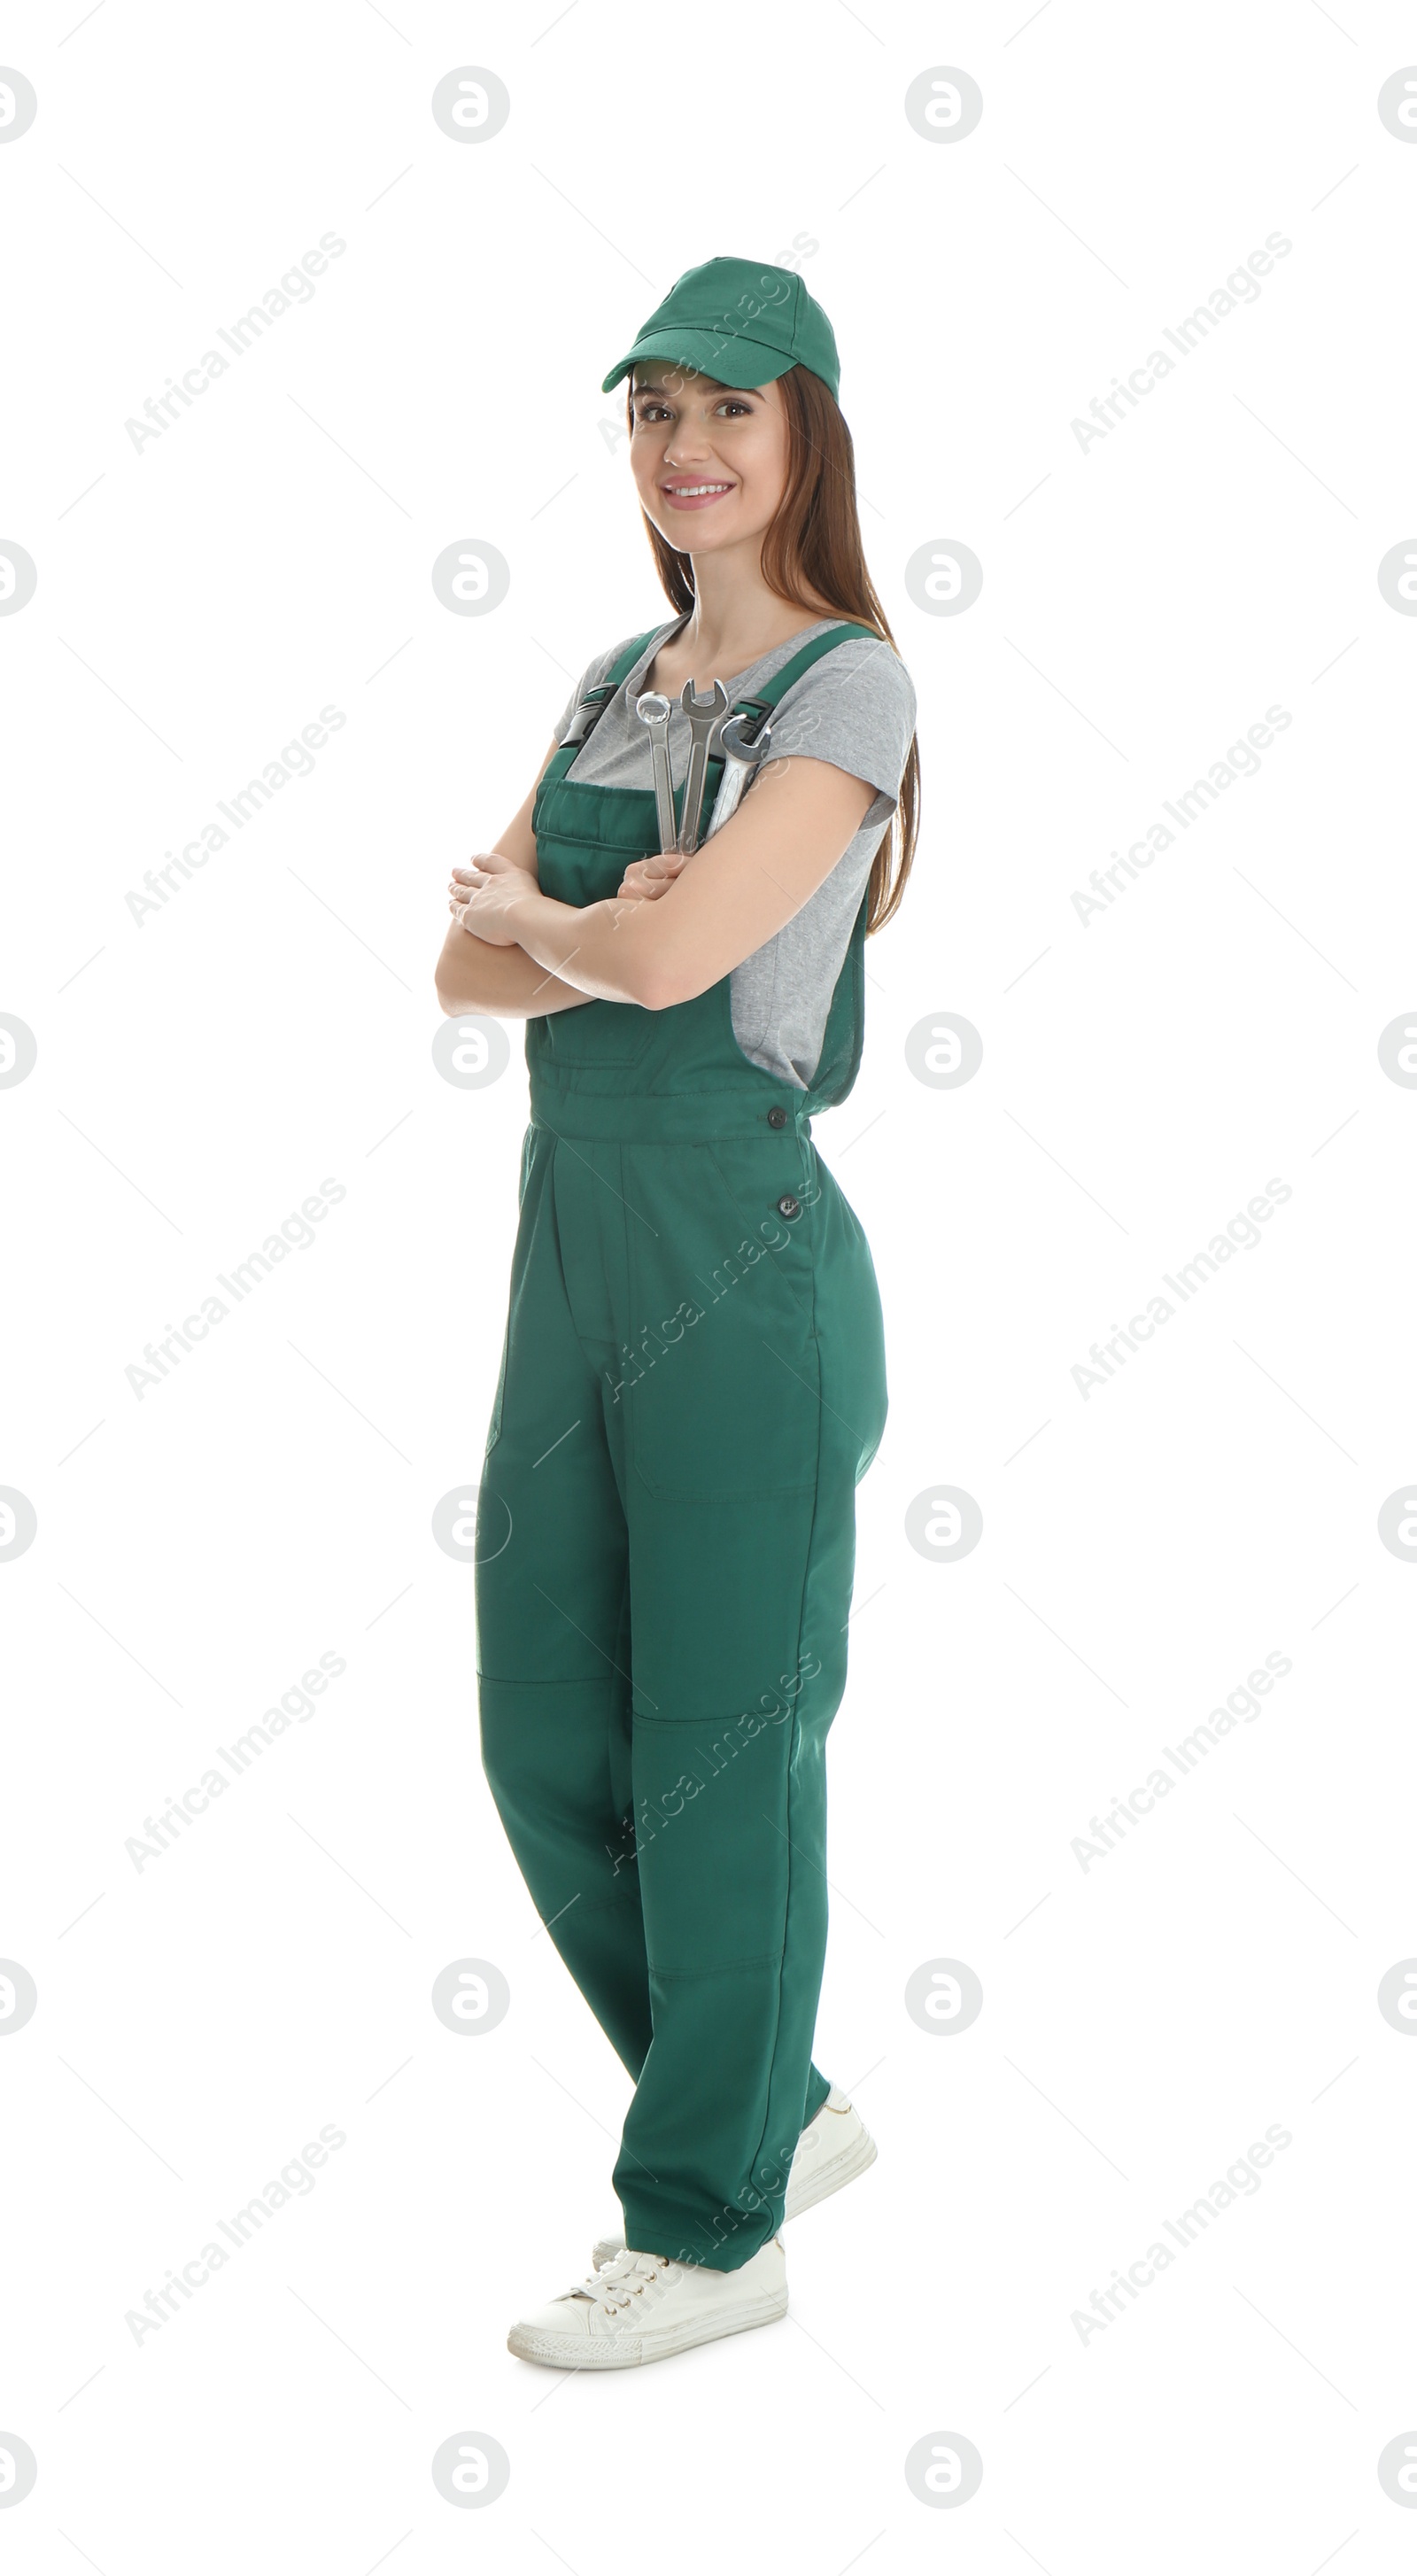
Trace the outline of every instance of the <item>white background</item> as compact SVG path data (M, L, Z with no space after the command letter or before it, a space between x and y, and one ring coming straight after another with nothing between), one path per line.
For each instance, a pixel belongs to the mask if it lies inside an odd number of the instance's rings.
M1377 2481L1378 2452L1417 2421L1409 2245L1416 2048L1377 2011L1378 1978L1417 1948L1412 1889L1411 1571L1378 1538L1378 1510L1413 1472L1411 1094L1380 1067L1379 1034L1412 1005L1410 622L1379 595L1377 564L1412 534L1411 201L1417 154L1378 119L1378 87L1417 50L1409 12L1376 5L878 7L716 13L305 4L229 12L12 7L0 48L39 93L33 128L1 152L10 387L1 532L38 565L34 599L0 624L8 730L4 1008L36 1033L36 1070L3 1096L10 1392L0 1479L32 1499L39 1535L0 1571L12 1645L0 1948L37 1980L38 2011L4 2044L8 2313L0 2418L39 2464L2 2530L14 2569L494 2567L650 2565L991 2570L1408 2568L1417 2528ZM817 2052L880 2138L877 2167L789 2232L789 2321L644 2372L564 2380L505 2353L507 2323L580 2273L602 2226L627 2081L536 1923L478 1767L470 1574L432 1542L433 1506L479 1463L502 1331L526 1077L461 1091L432 1062L447 868L506 823L589 656L665 615L602 375L681 269L718 252L777 259L794 243L839 338L869 561L919 693L925 829L902 914L871 947L867 1055L854 1095L816 1131L873 1244L887 1315L893 1413L861 1507L852 1680L831 1740L833 1925ZM348 1671L172 1849L137 1871L124 1844L327 1651ZM1085 928L1069 899L1275 704L1293 720L1247 777ZM347 245L314 292L140 453L123 426L329 231ZM329 704L346 724L266 811L140 927L124 898ZM315 2183L141 2345L124 2319L328 2123L346 2136ZM1084 1872L1071 1843L1273 1652L1293 1671L1126 1840ZM329 1176L347 1195L278 1270L140 1400L124 1371ZM1084 452L1070 426L1275 231L1291 252L1139 408ZM1155 1338L1084 1399L1070 1372L1276 1177L1293 1195ZM1274 2124L1292 2143L1132 2305L1084 2342L1071 2318ZM433 1977L464 1956L500 1965L513 2003L497 2030L458 2038L430 2010ZM434 2489L432 2453L459 2430L489 2434L512 2463L505 2495L465 2514ZM429 113L435 81L465 64L496 71L512 107L498 136L455 143ZM512 584L493 615L449 615L429 569L460 538L496 546ZM905 2453L940 2430L978 2447L980 2492L943 2514L909 2491ZM944 63L982 88L978 130L942 145L907 123L908 83ZM905 592L910 555L953 538L985 567L967 614L927 615ZM975 1969L985 2009L957 2036L910 2019L906 1978L938 1957ZM937 1482L977 1498L984 1536L958 1563L922 1557L904 1515ZM954 1091L915 1079L906 1034L946 1010L980 1030L983 1067Z

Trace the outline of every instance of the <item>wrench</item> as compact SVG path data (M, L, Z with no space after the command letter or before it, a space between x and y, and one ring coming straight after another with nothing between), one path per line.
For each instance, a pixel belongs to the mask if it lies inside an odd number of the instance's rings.
M722 727L717 747L724 760L723 773L705 839L712 837L733 817L744 791L767 752L772 734L771 720L765 722L752 742L743 742L741 727L754 719L740 715L729 718Z
M672 852L677 845L668 736L671 700L661 693L647 692L636 700L636 714L650 729L657 822L661 854Z
M678 845L680 852L689 855L699 846L699 828L704 798L710 740L731 703L722 681L715 678L705 699L698 698L692 678L685 682L679 702L690 723L691 749L685 785Z

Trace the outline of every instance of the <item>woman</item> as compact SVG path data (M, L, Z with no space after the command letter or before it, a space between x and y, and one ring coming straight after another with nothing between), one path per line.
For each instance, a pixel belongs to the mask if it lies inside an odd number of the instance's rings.
M894 912L913 851L917 793L913 692L864 566L832 326L793 272L720 257L684 275L604 382L629 376L630 463L673 619L597 657L568 703L535 788L495 848L454 871L437 991L444 1011L524 1017L531 1095L508 1323L477 1520L478 1675L484 1767L521 1870L563 1958L637 2085L614 2174L626 2234L600 2243L586 2281L512 2328L512 2352L561 2367L625 2367L781 2316L787 2301L781 2222L865 2168L876 2151L857 2114L810 2061L825 1946L824 1743L844 1685L856 1487L881 1439L887 1404L879 1297L864 1233L811 1142L811 1115L850 1090L862 1048L863 938ZM661 853L642 694L667 697L678 823L691 748L682 685L715 674L752 735L771 711L771 747L731 819L689 855ZM707 767L705 830L725 763ZM899 806L902 842L892 874L889 822Z

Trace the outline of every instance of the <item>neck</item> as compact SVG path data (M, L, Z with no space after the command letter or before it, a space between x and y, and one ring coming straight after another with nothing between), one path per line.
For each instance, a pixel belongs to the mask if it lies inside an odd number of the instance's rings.
M700 558L690 557L696 598L677 640L691 651L697 667L730 671L743 669L809 624L835 613L829 603L818 600L805 584L805 605L784 599L766 585L756 544L746 557L737 549L722 549Z

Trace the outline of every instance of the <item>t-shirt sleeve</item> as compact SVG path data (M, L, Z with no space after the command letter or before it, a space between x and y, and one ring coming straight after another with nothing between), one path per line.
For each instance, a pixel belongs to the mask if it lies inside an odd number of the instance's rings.
M821 658L784 696L772 719L771 756L802 756L825 760L874 786L878 794L861 827L884 820L896 803L916 721L916 694L904 663L887 642L859 640L843 643Z

